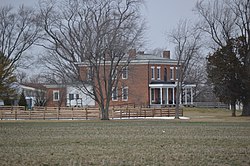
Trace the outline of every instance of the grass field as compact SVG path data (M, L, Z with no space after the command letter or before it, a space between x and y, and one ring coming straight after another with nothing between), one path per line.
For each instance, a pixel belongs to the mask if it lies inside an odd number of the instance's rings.
M209 110L201 111L191 109L184 112L185 116L190 116L191 120L123 120L101 121L0 121L0 165L41 165L45 166L50 165L124 165L250 165L250 119L241 117L231 118L228 111Z

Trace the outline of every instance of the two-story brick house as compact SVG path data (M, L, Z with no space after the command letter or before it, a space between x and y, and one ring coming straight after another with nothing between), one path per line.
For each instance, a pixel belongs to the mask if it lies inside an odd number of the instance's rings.
M144 52L138 52L137 54L135 50L131 50L128 56L133 57L128 67L124 68L123 69L121 77L117 87L113 87L112 98L110 105L122 105L131 104L149 106L167 106L174 105L176 101L176 93L177 79L178 69L177 65L178 61L176 60L170 59L170 51L164 51L162 55L158 56L150 54L144 54ZM192 89L195 85L185 85L184 88L183 94L181 97L180 101L187 105L193 104L193 97ZM86 65L79 65L80 69L82 78L86 78L88 74L88 70Z

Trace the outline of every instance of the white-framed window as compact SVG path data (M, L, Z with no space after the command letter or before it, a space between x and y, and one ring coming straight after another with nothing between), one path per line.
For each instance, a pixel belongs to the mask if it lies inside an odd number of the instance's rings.
M117 79L117 75L118 75L117 69L114 70L113 68L112 71L113 69L112 74L112 80Z
M176 67L176 80L178 80L178 79L180 75L179 76L180 72L180 68L178 67Z
M151 89L151 99L154 103L155 99L155 89Z
M69 94L69 100L73 100L74 98L74 94Z
M112 101L118 101L118 89L115 87L113 87L112 90Z
M155 67L153 66L151 66L151 80L155 80Z
M54 90L53 93L53 101L59 101L60 99L60 95L59 90Z
M122 101L128 101L128 87L122 87Z
M174 80L174 67L170 67L170 80Z
M128 79L128 67L126 66L127 67L122 68L122 79Z
M87 79L90 80L93 78L93 68L92 67L88 67L87 70Z
M79 94L76 94L76 99L79 99Z
M161 78L161 67L159 65L157 68L157 80L160 80Z

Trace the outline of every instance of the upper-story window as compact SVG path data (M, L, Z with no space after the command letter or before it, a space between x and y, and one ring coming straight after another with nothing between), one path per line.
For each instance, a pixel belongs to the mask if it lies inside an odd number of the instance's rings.
M88 80L92 79L93 75L93 71L92 67L88 67L87 72L87 78Z
M127 66L123 68L122 71L122 79L128 79L128 67Z
M118 89L115 87L113 87L112 90L112 101L118 101Z
M151 66L151 80L154 80L155 78L155 67L153 66Z
M58 90L54 90L53 93L53 101L59 101L60 100L59 91Z
M157 80L160 80L161 78L161 67L158 66L157 69Z
M180 68L178 67L176 67L176 79L177 81L180 75Z
M165 66L164 71L164 80L166 83L167 79L167 68Z
M170 67L170 80L174 80L174 67Z

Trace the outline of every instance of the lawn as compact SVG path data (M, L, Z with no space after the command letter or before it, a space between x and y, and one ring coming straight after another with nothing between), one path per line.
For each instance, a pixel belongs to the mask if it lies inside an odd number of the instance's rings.
M194 120L124 120L98 121L18 121L0 121L0 165L75 165L73 166L82 165L250 165L250 123L249 119L242 119L230 121L230 119L222 120L216 116L217 121L210 121L210 114L205 116L201 111L196 117L190 110L188 115L193 115ZM208 120L201 117L200 114L204 117L209 117ZM199 115L202 120L198 120Z

